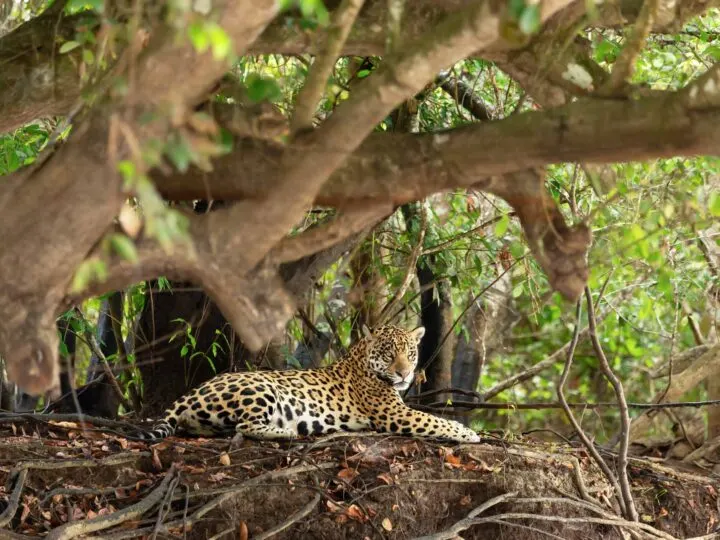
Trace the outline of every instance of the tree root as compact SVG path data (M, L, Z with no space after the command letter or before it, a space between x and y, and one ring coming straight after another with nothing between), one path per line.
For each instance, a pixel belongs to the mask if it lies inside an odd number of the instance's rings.
M322 497L321 493L317 493L311 501L301 509L293 514L287 519L270 530L256 536L255 535L255 540L266 540L278 534L297 522L309 515L319 503Z
M107 529L129 520L135 519L148 511L162 500L177 472L177 468L173 465L159 486L155 489L143 500L122 510L106 515L80 521L71 522L51 530L46 537L47 540L67 540L85 534Z
M23 490L28 473L27 467L24 469L16 470L11 476L14 480L14 488L7 507L0 516L0 528L3 528L9 524L18 510L19 506L20 497Z

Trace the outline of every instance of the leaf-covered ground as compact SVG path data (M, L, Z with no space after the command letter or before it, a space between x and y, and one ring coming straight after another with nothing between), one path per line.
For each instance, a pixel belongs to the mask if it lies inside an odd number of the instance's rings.
M429 534L431 538L533 539L622 538L624 533L637 533L639 538L686 538L711 535L718 524L717 480L697 470L679 470L650 461L631 460L632 489L642 521L630 524L617 517L608 485L582 449L524 441L504 442L492 440L476 445L447 445L404 438L362 434L284 443L248 442L233 450L227 440L173 438L152 446L71 422L23 423L0 425L0 538L23 535L61 539L77 537L128 538L413 538Z

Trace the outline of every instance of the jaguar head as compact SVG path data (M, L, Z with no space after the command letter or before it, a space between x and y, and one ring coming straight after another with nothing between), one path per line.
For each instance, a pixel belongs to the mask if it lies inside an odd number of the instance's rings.
M409 388L414 378L418 360L418 346L425 332L425 328L421 326L413 330L408 330L395 326L388 325L378 327L371 331L364 327L365 339L367 346L367 361L370 369L377 377L391 385L401 392Z

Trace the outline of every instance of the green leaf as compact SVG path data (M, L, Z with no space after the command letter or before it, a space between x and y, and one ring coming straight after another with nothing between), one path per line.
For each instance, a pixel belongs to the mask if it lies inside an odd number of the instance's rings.
M710 57L715 61L720 61L720 46L716 45L712 45L707 47L706 47L702 54L704 54Z
M117 253L124 259L134 263L138 263L138 254L134 243L128 236L115 233L110 238L110 244L113 250Z
M211 24L209 30L208 28L210 42L212 46L213 56L215 60L222 60L228 57L232 49L232 42L230 38L223 28L216 24Z
M82 53L82 57L84 62L89 65L93 65L95 61L95 57L93 52L89 49L83 49Z
M64 54L73 50L81 45L79 42L75 41L67 41L59 48L59 52L60 54Z
M13 151L10 151L7 156L8 172L13 172L21 166L20 159L17 153Z
M65 6L65 11L68 13L75 13L79 11L83 11L88 8L100 13L104 13L104 0L69 0ZM57 3L61 0L56 0Z
M232 152L234 143L234 139L233 135L229 130L225 128L221 128L219 134L217 142L221 149L223 153L228 153Z
M668 272L661 270L658 274L658 279L657 286L658 290L669 297L673 295L673 288L670 274Z
M540 8L539 4L533 4L525 8L520 16L519 23L520 30L524 33L528 35L532 34L538 31L540 27Z
M501 217L501 219L495 224L495 236L499 238L502 237L507 230L509 226L510 219L508 215L506 214Z
M105 3L104 5L104 0L86 0L86 3L94 10L99 13L103 13L104 11Z
M322 0L298 0L298 4L303 17L315 19L320 25L327 25L329 22L329 14Z
M716 192L712 192L709 197L708 206L710 212L712 216L716 217L720 217L720 194Z
M510 17L514 20L519 20L523 13L525 9L526 5L525 0L509 0L508 5L508 10Z
M646 236L644 231L638 224L634 224L628 229L626 229L626 237L631 241L637 241L644 238Z
M364 78L370 75L371 71L372 70L366 69L362 69L357 72L356 75L357 78L360 79Z
M124 160L119 162L117 166L118 170L122 176L124 181L124 186L126 189L134 183L136 170L134 164L128 160Z
M625 340L624 344L630 354L635 357L642 357L645 351L642 347L638 346L636 340L630 338Z
M523 243L519 241L515 241L510 244L508 249L510 253L515 259L519 259L524 255L525 251L525 247Z
M614 43L608 40L604 39L598 44L595 50L595 57L598 61L605 62L612 62L616 59L618 52L618 46Z
M515 286L512 291L512 296L513 298L517 298L521 296L523 294L524 290L524 286L522 283Z
M191 149L183 137L173 137L166 145L166 153L172 162L178 170L183 173L187 171L192 160L193 154Z
M107 269L104 262L96 258L91 258L82 262L78 267L73 277L71 288L71 293L80 293L94 280L103 281L107 276Z
M281 90L274 79L265 78L257 74L250 74L247 78L246 83L248 98L255 102L259 102L267 100L272 102L279 101L282 96Z
M210 46L210 36L206 29L206 25L202 22L194 22L188 26L188 35L197 52L201 53L205 52Z

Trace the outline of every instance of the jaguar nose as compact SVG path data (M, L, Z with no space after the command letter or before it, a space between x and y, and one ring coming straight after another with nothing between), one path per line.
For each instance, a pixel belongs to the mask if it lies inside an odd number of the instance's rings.
M399 369L397 373L401 376L403 380L405 380L413 374L413 373L412 369L408 368L404 369Z

